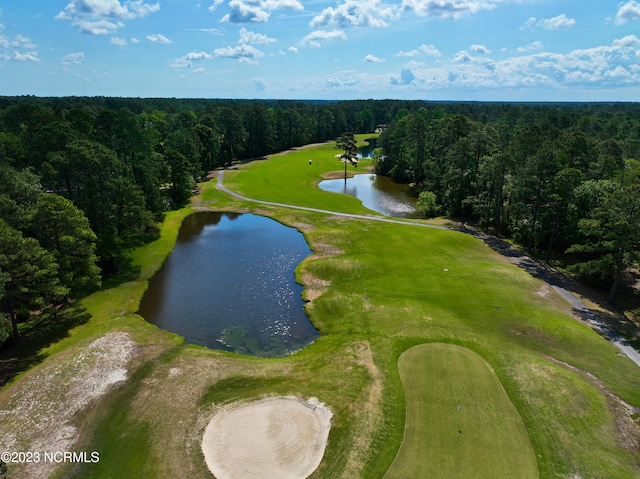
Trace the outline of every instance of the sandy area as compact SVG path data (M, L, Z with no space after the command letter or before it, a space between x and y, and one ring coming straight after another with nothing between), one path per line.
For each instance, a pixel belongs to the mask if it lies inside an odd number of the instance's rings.
M9 389L13 394L0 402L0 451L27 451L43 453L47 451L76 451L74 446L80 434L74 424L74 416L81 413L91 406L92 402L104 396L116 385L127 380L130 362L139 349L128 333L116 331L107 334L86 345L71 349L44 364L29 371ZM56 469L64 464L42 460L9 464L9 477L21 477L33 479L45 479L53 476Z
M223 409L212 418L205 431L202 442L202 448L207 465L217 479L303 479L311 475L321 462L326 445L331 424L332 414L330 410L313 398L307 401L292 397L277 397L243 404Z

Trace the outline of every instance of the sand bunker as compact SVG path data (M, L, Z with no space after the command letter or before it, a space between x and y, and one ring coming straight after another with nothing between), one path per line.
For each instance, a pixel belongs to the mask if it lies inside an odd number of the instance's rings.
M211 420L204 433L202 447L207 465L217 479L303 479L309 476L319 465L323 456L330 428L331 412L314 398L307 402L293 397L270 398L225 409L215 415Z

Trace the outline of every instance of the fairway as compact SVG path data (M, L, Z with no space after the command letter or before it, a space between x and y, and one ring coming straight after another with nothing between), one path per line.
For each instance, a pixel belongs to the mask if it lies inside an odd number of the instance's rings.
M168 214L161 228L161 239L130 252L133 265L140 268L138 277L90 295L81 302L92 318L69 331L69 336L40 351L44 360L0 392L0 451L22 447L37 451L43 438L57 438L61 431L78 431L72 450L100 452L100 463L43 465L57 468L46 477L70 479L153 478L212 478L201 446L208 420L233 405L249 404L276 397L316 398L331 411L331 426L322 458L311 476L315 479L511 478L638 479L640 431L633 408L640 405L640 369L604 338L571 316L569 305L543 282L467 233L422 227L424 221L385 222L351 196L319 190L316 182L341 168L332 144L324 144L280 154L224 171L224 186L247 197L238 198L218 189L218 178L202 184L190 207ZM182 338L162 331L135 314L148 281L173 248L181 222L190 212L203 210L261 214L300 230L313 252L296 268L296 279L305 286L305 312L321 335L314 343L292 355L280 358L257 358L183 344ZM127 338L135 342L124 379L94 398L93 381L65 381L78 373L77 364L86 364L87 346L100 338ZM74 411L39 427L32 426L41 411ZM10 464L9 477L28 477L25 464ZM74 408L72 399L89 395L95 399L81 410ZM122 361L120 348L108 348L104 357ZM293 208L255 202L247 198L291 204ZM338 214L297 209L301 206L334 211ZM243 431L259 432L254 422Z
M510 478L535 479L538 475L534 452L523 422L492 369L482 358L469 349L449 344L434 343L414 346L399 356L398 367L406 399L406 420L404 438L396 459L384 477L388 479L469 478Z

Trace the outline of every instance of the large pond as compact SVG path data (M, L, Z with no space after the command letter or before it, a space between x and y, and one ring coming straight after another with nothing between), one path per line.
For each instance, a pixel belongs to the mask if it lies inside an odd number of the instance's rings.
M361 200L365 207L388 216L406 218L419 218L416 207L417 198L410 195L410 186L394 183L390 178L373 174L356 174L345 182L344 178L338 179L321 181L318 186L326 191L348 194Z
M311 252L302 234L296 230L268 218L255 215L207 212L190 215L183 222L175 247L158 273L154 275L142 300L139 313L150 322L163 329L174 332L184 337L186 342L212 348L259 356L281 356L292 353L311 343L319 335L304 312L301 294L304 288L295 281L294 268Z

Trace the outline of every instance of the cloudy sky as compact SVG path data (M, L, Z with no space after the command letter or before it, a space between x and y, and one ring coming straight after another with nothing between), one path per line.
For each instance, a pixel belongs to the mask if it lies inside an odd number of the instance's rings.
M573 101L640 101L640 1L588 0L104 0L8 0L0 3L0 95L30 94L44 96L89 95L161 97L324 99L384 98L440 100Z

